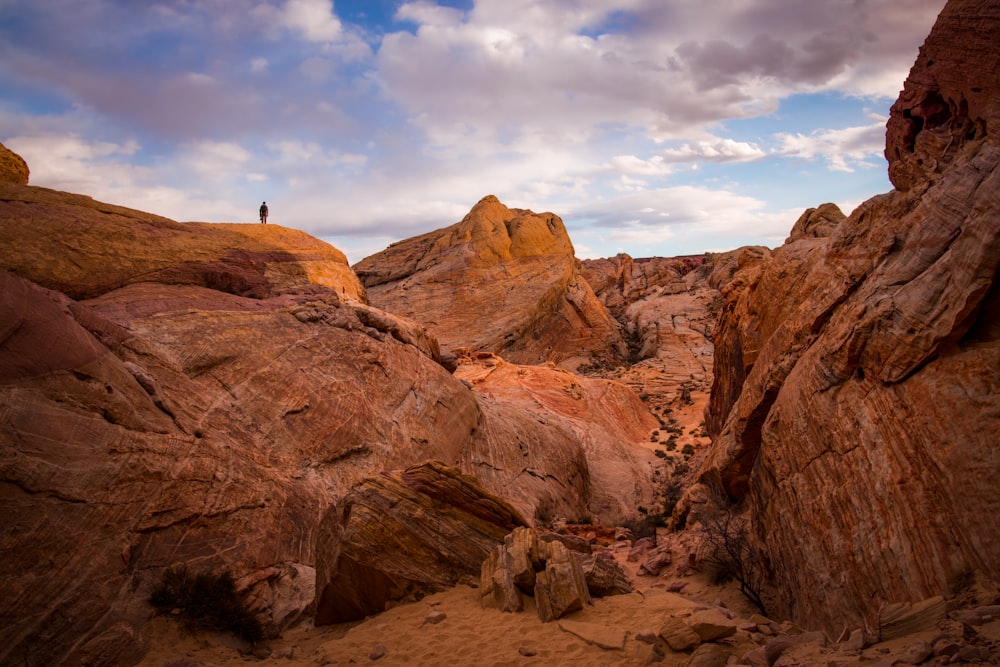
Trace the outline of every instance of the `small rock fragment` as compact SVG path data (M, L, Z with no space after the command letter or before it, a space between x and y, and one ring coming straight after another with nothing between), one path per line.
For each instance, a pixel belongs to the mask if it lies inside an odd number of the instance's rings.
M933 651L926 641L918 640L908 646L900 658L903 663L917 665L923 662L930 657Z
M725 667L729 658L729 654L716 644L710 643L699 645L685 664L685 667Z
M660 629L658 635L675 651L685 651L697 646L702 642L697 633L681 620L677 618L669 618Z
M426 624L430 624L435 625L440 623L447 618L447 614L444 611L436 610L431 612L425 617L424 622Z

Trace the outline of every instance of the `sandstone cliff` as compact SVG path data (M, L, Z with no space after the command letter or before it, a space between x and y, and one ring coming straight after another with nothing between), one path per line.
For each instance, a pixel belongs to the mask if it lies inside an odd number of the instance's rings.
M29 176L29 170L27 165L21 156L9 149L0 142L0 182L7 182L24 185L28 184Z
M766 555L777 591L777 611L834 632L866 622L873 628L880 605L953 594L975 578L1000 579L1000 538L995 517L1000 513L1000 437L1000 168L1000 88L993 73L1000 70L1000 3L953 0L943 10L890 114L886 150L895 191L868 200L842 222L828 216L819 234L796 233L778 250L747 255L725 292L726 301L716 334L715 380L709 424L717 437L701 478L749 506L759 546Z
M510 498L530 518L544 502L571 516L619 517L632 497L650 494L644 462L629 453L623 429L572 429L542 401L527 410L492 399L488 405L442 365L437 340L420 325L364 304L364 290L338 251L301 233L271 225L181 224L156 216L30 186L0 183L0 503L3 595L0 599L0 662L131 664L144 651L150 609L144 598L165 568L182 564L196 571L234 570L239 586L272 629L284 627L306 614L313 600L317 533L323 513L361 479L383 470L399 470L428 459L466 466L487 489ZM592 389L608 399L589 406L601 422L634 417L643 408L613 383L593 381ZM523 434L534 454L509 453L509 434ZM613 503L599 485L612 478L629 490ZM542 459L540 479L524 461Z
M462 221L449 227L397 243L353 266L375 306L422 323L449 349L467 347L475 351L494 352L515 363L534 364L550 361L571 369L586 363L617 363L626 359L626 350L618 329L579 272L571 242L561 220L555 215L508 208L492 195L479 201Z

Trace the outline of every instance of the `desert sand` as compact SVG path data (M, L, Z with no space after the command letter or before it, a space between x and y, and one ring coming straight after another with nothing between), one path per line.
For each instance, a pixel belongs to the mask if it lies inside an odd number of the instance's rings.
M615 547L615 557L631 571L634 587L631 594L594 599L592 605L551 623L539 622L532 598L526 597L524 612L506 613L481 607L478 588L464 585L395 607L357 623L319 627L306 623L290 630L251 653L250 647L227 635L186 631L176 619L164 615L153 620L151 648L140 665L151 667L203 667L250 664L294 666L372 664L383 666L478 666L561 665L588 666L660 664L669 667L688 665L692 653L667 651L661 658L641 637L644 633L655 634L669 617L685 617L700 609L719 609L741 628L735 635L715 642L729 655L731 664L750 664L736 660L780 635L803 632L789 623L764 623L731 583L712 584L707 574L676 563L659 577L637 574L637 564L626 561L627 543ZM777 665L848 665L903 664L907 651L923 640L928 646L943 633L939 627L855 650L834 638L793 647L784 652ZM1000 619L976 628L980 634L1000 640ZM690 544L677 544L681 551ZM932 656L927 664L938 664Z

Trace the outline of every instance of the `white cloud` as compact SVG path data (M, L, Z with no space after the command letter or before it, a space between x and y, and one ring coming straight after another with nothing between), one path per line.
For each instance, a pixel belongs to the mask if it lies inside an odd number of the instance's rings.
M766 241L768 245L780 245L801 211L769 211L765 201L726 190L692 186L678 186L639 191L583 205L562 214L573 239L582 238L589 257L607 257L623 251L636 256L667 256L733 248L744 245Z
M662 176L670 174L672 170L671 166L665 162L662 156L654 156L648 159L643 159L633 155L620 155L612 158L611 163L611 168L616 172L626 175L655 176Z
M397 15L419 24L416 33L387 34L377 57L377 78L388 98L403 106L432 143L449 146L473 136L484 144L499 136L510 142L529 132L542 132L554 146L579 133L591 134L604 125L628 126L654 140L685 140L706 125L726 118L742 118L773 111L782 97L799 92L833 90L862 95L894 95L902 79L899 62L910 63L942 0L869 0L865 3L813 2L794 6L763 0L734 3L717 0L634 0L611 3L596 0L541 3L525 0L478 0L469 12L441 8L425 1L404 5ZM695 145L705 159L756 159L762 155L731 152L721 145L715 156ZM893 63L894 81L877 90L872 73ZM902 18L897 24L880 20L886 14ZM627 28L615 29L615 17L623 17ZM878 17L879 34L872 34L873 17ZM461 134L448 130L463 125Z
M758 160L766 156L766 152L754 143L736 141L728 138L717 138L713 140L699 141L682 145L678 148L666 149L662 151L663 156L670 162L695 162L699 161L718 162L745 162Z
M780 133L775 138L779 140L781 145L777 152L780 156L801 158L810 160L819 159L825 160L833 171L853 172L856 166L871 166L871 159L878 159L882 155L885 144L885 120L879 123L863 126L829 130L818 130L808 135Z
M333 6L330 0L287 0L280 14L280 21L284 26L300 31L307 40L318 42L327 42L336 40L341 35L342 29L341 22L333 12Z

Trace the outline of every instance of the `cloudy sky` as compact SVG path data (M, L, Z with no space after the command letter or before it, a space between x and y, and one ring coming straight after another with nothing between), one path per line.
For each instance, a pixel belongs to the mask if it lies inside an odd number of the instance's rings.
M677 255L756 244L779 245L802 210L831 200L848 211L870 196L890 190L883 153L886 114L945 0L310 0L0 0L0 141L27 159L33 184L74 192L186 221L255 221L260 200L268 200L272 223L303 229L338 246L354 263L391 242L455 223L483 196L493 193L509 206L556 213L565 220L579 257Z

